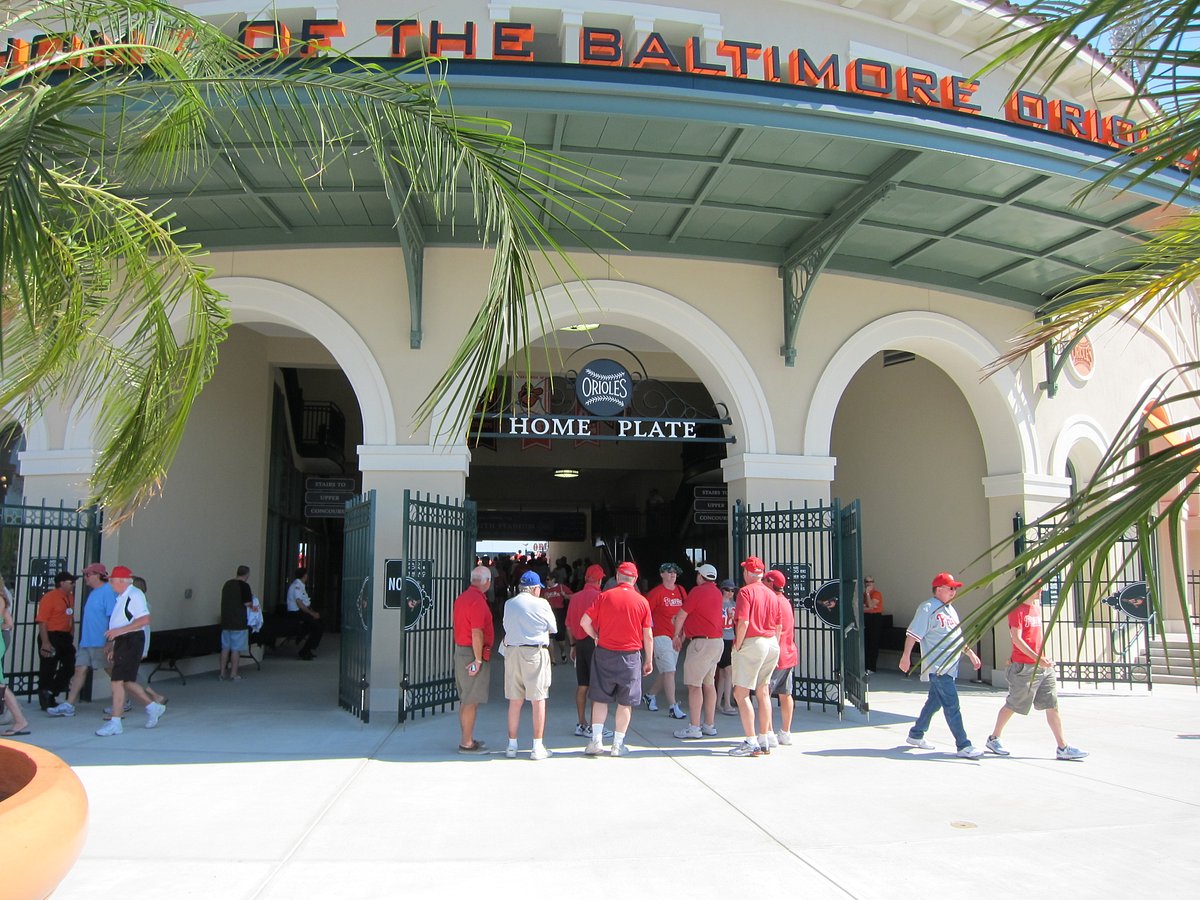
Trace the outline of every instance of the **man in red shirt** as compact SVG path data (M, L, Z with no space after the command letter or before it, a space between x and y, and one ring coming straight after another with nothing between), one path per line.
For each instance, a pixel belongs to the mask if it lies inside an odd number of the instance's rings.
M554 648L552 657L555 664L568 662L568 639L565 622L568 601L573 593L567 585L561 582L557 571L552 571L547 575L545 585L542 590L541 595L549 604L554 614L557 627L553 636Z
M656 696L660 685L664 692L670 718L686 719L676 700L676 673L679 650L674 641L675 631L674 620L687 596L687 591L676 583L681 570L674 562L665 562L660 567L661 584L650 590L646 597L651 609L654 641L654 664L657 674L644 698L650 711L658 711Z
M571 654L575 663L577 682L576 701L578 721L574 735L581 737L591 737L591 724L587 721L585 707L595 642L582 627L582 618L592 607L601 594L599 588L605 577L603 567L593 564L586 570L584 587L570 597L565 623L571 647Z
M734 696L747 739L729 751L733 756L759 756L770 753L768 734L772 728L769 683L779 658L779 638L781 631L781 613L773 591L762 582L766 566L760 558L752 556L742 562L744 585L737 594L735 613L735 633L732 658ZM754 709L750 697L751 690L756 694L759 707L759 732L756 739Z
M779 698L781 729L776 733L770 730L767 735L770 748L791 745L791 728L794 711L793 684L795 668L798 664L798 651L795 641L795 614L790 600L784 592L787 577L781 572L772 568L764 577L764 581L774 590L781 616L780 656L769 686L769 694Z
M494 636L493 619L486 592L491 583L491 575L488 567L478 566L471 571L470 586L455 599L452 610L452 622L455 647L454 656L455 677L460 701L459 713L461 734L459 753L480 753L485 751L485 743L473 738L478 704L489 702L490 662Z
M694 739L716 735L715 718L717 695L715 684L715 670L724 650L723 631L723 594L716 584L717 570L710 563L697 567L697 586L687 595L682 608L675 618L674 648L680 650L685 639L689 641L684 667L684 682L688 689L690 725L674 732L675 737L682 739Z
M625 755L624 739L631 721L632 707L640 702L642 678L653 671L653 641L649 603L634 588L638 573L635 564L627 561L617 566L616 587L602 593L592 608L583 615L581 622L584 631L596 641L588 693L593 702L591 739L585 750L586 755L594 756L603 752L604 724L610 702L616 702L615 725L611 755L615 757Z
M988 751L1006 757L1011 754L999 741L1005 726L1015 713L1027 715L1032 707L1045 711L1048 724L1056 740L1056 758L1060 760L1079 760L1089 756L1087 752L1069 745L1064 736L1056 690L1055 665L1052 659L1044 653L1041 608L1041 587L1040 582L1007 617L1012 644L1011 660L1006 672L1009 691L1005 704L999 712L993 732L986 742Z
M55 577L55 588L44 594L40 600L35 619L38 626L39 650L41 659L39 677L39 702L43 711L58 705L57 694L68 689L71 677L74 672L76 652L73 640L73 610L76 578L72 573L61 571Z

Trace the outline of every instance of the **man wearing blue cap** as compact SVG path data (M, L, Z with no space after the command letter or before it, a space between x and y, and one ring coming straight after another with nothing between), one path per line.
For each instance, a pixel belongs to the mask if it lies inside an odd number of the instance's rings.
M526 699L530 702L532 710L533 743L531 759L540 760L552 755L543 743L546 701L550 690L552 666L549 651L551 636L557 631L557 621L547 600L541 597L542 582L538 574L531 569L520 576L518 593L505 603L503 621L505 633L505 695L509 701L507 758L515 758L517 754L517 741L521 709Z

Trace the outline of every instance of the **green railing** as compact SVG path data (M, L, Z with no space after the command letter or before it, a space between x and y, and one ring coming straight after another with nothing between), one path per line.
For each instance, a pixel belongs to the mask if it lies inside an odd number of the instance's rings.
M364 721L369 722L369 702L373 599L374 593L374 533L375 491L371 491L347 503L344 527L344 546L342 580L339 688L339 705Z

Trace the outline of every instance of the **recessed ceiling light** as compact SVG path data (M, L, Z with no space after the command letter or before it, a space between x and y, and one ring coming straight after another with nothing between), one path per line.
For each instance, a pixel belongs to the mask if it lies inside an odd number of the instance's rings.
M580 473L579 470L566 468L561 468L554 471L554 477L561 478L574 478L578 477Z
M561 331L570 332L587 332L600 328L600 323L580 323L577 324L566 326L560 329Z

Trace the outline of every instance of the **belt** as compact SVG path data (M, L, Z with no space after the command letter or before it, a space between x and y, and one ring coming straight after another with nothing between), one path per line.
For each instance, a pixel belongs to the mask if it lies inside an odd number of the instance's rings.
M537 647L541 648L548 649L548 644L523 644L521 645L506 645L512 647Z

